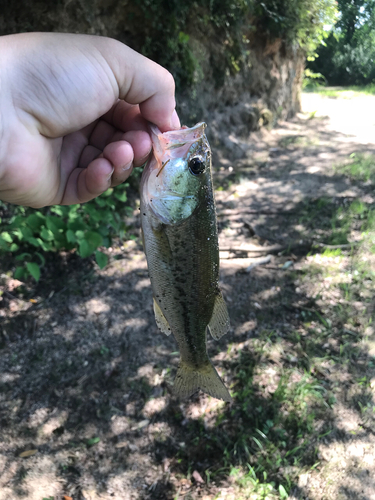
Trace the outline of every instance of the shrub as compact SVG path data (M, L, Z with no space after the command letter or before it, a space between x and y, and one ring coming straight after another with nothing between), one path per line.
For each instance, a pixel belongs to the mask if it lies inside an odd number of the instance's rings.
M126 188L129 184L125 184L109 189L99 197L83 205L61 206L53 206L38 210L17 206L7 206L1 203L0 208L6 211L6 216L0 219L0 254L12 253L18 264L13 277L23 279L30 275L38 282L41 268L45 263L44 252L56 252L61 250L76 251L80 257L85 258L95 255L96 261L100 268L104 268L108 261L107 255L98 248L103 247L108 248L114 236L124 238L126 231L126 227L123 217L127 211L132 209L125 205L127 198Z

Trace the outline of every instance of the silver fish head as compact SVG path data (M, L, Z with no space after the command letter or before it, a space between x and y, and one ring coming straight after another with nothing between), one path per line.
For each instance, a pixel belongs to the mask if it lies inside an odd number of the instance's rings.
M180 223L192 215L207 194L207 190L211 184L211 150L204 131L206 124L202 122L191 128L183 128L179 130L162 133L154 126L150 126L153 148L153 154L145 170L147 174L143 176L141 189L145 201L160 222L170 225Z

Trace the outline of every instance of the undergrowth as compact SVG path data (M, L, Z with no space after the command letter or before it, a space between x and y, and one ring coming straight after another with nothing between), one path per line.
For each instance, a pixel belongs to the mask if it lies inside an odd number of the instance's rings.
M207 455L214 457L205 470L207 484L223 482L232 485L231 493L221 493L220 499L283 500L292 495L301 474L321 474L325 466L319 451L321 446L335 440L335 406L343 391L343 380L357 388L346 404L359 413L362 422L373 427L375 407L370 385L375 372L375 360L368 354L365 340L372 330L375 319L375 305L373 299L375 279L375 208L359 200L337 203L331 199L325 198L316 200L306 205L302 218L310 236L320 237L329 242L346 241L343 248L314 247L298 272L290 271L295 294L295 303L287 300L285 307L296 312L293 327L277 330L264 329L240 344L231 344L226 352L225 371L231 374L231 389L235 402L233 406L219 408L213 423L207 426L203 419L190 422L186 431L195 438L179 455L185 470L194 470L196 462L203 468Z
M369 154L357 153L355 152L350 155L351 162L336 167L337 171L346 175L355 180L375 183L375 159L374 155Z
M96 261L100 268L106 267L109 258L100 248L109 248L114 236L124 239L126 232L126 226L124 220L124 216L130 208L125 205L127 198L127 183L110 189L99 197L85 204L68 206L53 206L37 210L25 207L8 205L0 201L0 257L7 255L15 266L13 276L17 279L24 280L30 275L38 282L45 262L45 252L73 251L83 258L87 258L95 254Z
M344 87L336 87L322 86L319 82L320 73L314 73L309 70L305 70L307 71L306 80L304 86L304 91L309 92L318 93L324 96L328 97L337 98L335 97L345 98L349 99L361 95L375 95L375 84L346 86ZM317 76L311 76L311 74L315 75Z

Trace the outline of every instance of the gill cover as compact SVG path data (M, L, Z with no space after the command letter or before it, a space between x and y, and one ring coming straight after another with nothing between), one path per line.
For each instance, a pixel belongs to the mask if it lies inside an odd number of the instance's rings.
M211 151L204 130L206 126L204 122L199 124L192 128L162 133L154 126L150 126L153 145L153 153L145 188L145 199L154 214L162 223L170 225L179 223L191 216L198 206L204 195L204 190L210 177Z

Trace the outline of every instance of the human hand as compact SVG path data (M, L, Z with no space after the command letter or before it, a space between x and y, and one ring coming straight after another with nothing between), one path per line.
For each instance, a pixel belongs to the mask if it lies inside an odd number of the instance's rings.
M143 165L151 149L151 141L147 131L147 121L155 123L162 132L181 127L175 110L174 79L168 71L119 42L109 38L83 35L48 33L25 33L0 37L0 200L35 208L55 204L72 204L86 202L127 179L133 167Z

